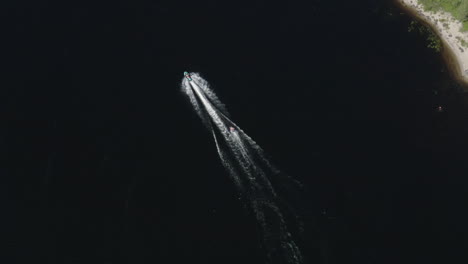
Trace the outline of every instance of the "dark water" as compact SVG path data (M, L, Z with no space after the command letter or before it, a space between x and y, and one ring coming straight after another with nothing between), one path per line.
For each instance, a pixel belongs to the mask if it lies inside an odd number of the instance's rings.
M21 3L1 9L9 23L4 33L7 55L3 61L6 66L1 98L2 128L2 231L9 242L4 258L17 258L20 263L262 263L255 223L237 202L234 189L217 157L214 144L178 88L184 70L201 72L228 107L234 120L268 152L279 167L305 184L310 191L301 201L307 229L299 242L309 263L449 263L466 259L467 186L468 112L465 95L459 85L451 79L439 55L428 49L424 38L406 31L411 20L387 1L258 1L221 3L214 1L172 2L128 1L60 6L50 3ZM443 105L442 114L435 110Z

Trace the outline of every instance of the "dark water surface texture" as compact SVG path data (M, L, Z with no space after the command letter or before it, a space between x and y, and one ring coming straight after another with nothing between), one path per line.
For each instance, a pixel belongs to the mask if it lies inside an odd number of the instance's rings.
M2 3L1 12L6 21L3 33L5 70L0 97L0 109L3 120L0 133L2 216L2 238L6 238L5 263L260 263L263 258L255 222L238 201L234 187L219 161L212 140L180 91L179 84L183 70L200 72L207 78L237 124L271 155L273 163L306 186L307 193L290 199L302 210L305 229L298 242L307 263L466 263L467 201L468 112L466 96L459 85L451 79L439 55L428 49L425 38L407 31L411 18L401 14L391 1L290 1L276 2L255 0L246 2L192 1L120 1L70 4L43 2Z

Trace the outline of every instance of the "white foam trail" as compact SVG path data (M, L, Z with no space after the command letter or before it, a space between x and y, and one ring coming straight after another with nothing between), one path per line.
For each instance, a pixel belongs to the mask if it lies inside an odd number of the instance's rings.
M182 83L182 89L188 96L195 110L214 137L217 150L223 165L229 173L236 187L257 220L268 262L272 263L303 264L302 256L288 229L282 211L276 202L279 198L269 177L277 177L281 174L279 170L271 164L264 153L263 149L244 132L229 118L225 107L210 88L207 82L197 74L191 73L192 81L185 79ZM277 182L282 183L287 180L295 181L288 177L276 178ZM234 131L230 131L230 127L234 127Z
M220 112L225 116L229 116L227 109L224 104L223 104L212 90L209 85L207 81L202 78L199 73L191 73L191 77L193 80L193 82L197 84L201 89L204 93Z
M190 87L190 85L186 84L183 82L182 83L182 88L183 90L187 95L188 96L191 103L194 108L195 111L202 120L202 121L207 128L209 129L211 128L211 124L207 115L205 111L203 111L201 106L199 104L195 95L194 94L193 90ZM183 80L186 81L186 79Z
M219 144L216 136L214 132L214 130L212 130L214 138L218 153L222 162L223 166L228 170L229 174L234 182L234 183L239 191L243 192L246 190L245 189L242 182L241 183L241 179L233 166L230 164L227 153L221 148Z

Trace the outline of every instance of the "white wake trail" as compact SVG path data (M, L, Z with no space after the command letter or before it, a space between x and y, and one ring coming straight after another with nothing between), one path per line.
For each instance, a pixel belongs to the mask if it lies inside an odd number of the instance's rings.
M204 93L220 112L225 116L229 116L227 109L224 104L223 104L212 90L209 84L206 80L201 77L199 73L191 73L191 77L196 84L201 88Z
M276 184L288 184L292 182L298 186L298 182L280 172L267 158L262 148L243 131L230 119L226 108L210 88L208 82L198 74L190 73L191 80L184 78L181 89L187 94L195 110L213 136L218 153L222 163L228 172L239 193L244 199L257 221L268 263L274 263L299 264L303 263L302 255L289 230L282 211L278 204L279 197L270 179L274 178Z

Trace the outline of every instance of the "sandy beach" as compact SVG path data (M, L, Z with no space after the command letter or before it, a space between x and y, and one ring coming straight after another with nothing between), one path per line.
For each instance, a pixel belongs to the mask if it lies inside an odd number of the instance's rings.
M449 48L451 53L455 56L455 60L458 65L457 74L464 83L468 84L468 47L464 47L462 44L463 39L468 44L468 32L461 32L461 22L457 21L450 13L439 11L435 13L433 12L425 11L418 0L398 0L403 6L414 11L420 18L432 25L444 43L444 48Z

